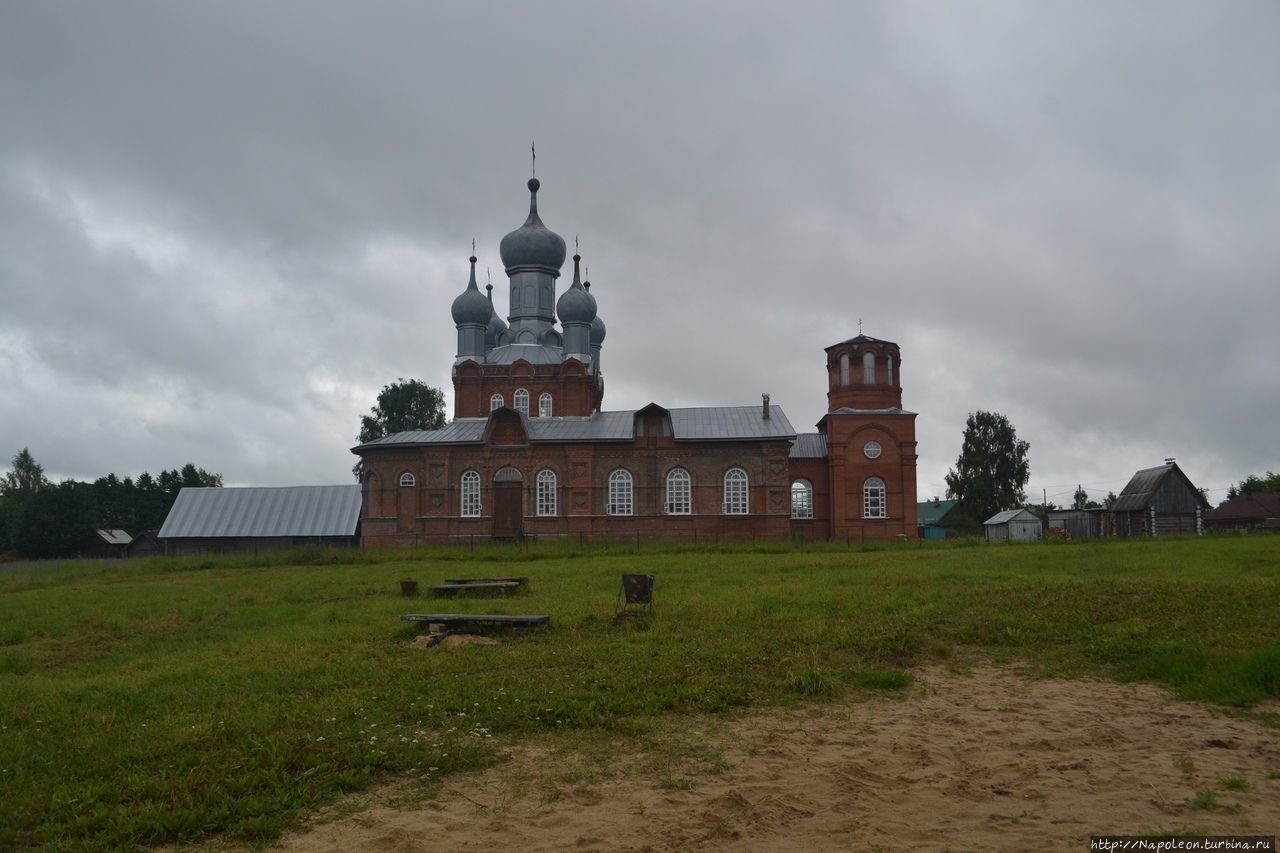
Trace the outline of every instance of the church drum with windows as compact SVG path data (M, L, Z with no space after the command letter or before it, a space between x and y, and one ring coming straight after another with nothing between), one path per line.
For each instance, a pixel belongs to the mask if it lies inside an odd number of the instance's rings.
M554 287L566 257L565 241L542 223L537 206L538 180L532 179L527 222L501 240L500 252L509 281L507 322L498 317L490 287L486 296L477 287L473 255L469 283L451 306L459 344L453 370L455 418L442 429L396 433L351 449L363 459L361 539L367 548L533 536L689 539L796 537L855 540L917 535L915 413L902 409L901 354L896 344L861 334L827 348L828 410L813 433L797 434L783 411L764 395L761 405L667 409L653 402L639 410L601 411L604 389L601 356L606 331L590 283L582 280L579 254L573 257L573 282L556 300Z

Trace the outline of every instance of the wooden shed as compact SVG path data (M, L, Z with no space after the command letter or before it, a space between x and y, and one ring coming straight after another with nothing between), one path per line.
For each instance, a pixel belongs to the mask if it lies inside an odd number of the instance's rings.
M1238 495L1225 501L1216 508L1205 513L1203 519L1205 526L1210 530L1263 530L1280 531L1280 492L1257 492Z
M1043 525L1040 519L1032 513L1024 509L1001 511L984 522L986 538L988 542L1007 541L1037 541L1043 537Z
M1101 536L1103 509L1075 509L1051 510L1047 512L1049 528L1064 531L1064 538L1070 539L1093 538Z
M1201 534L1203 530L1202 512L1209 507L1203 496L1173 460L1169 458L1165 464L1136 472L1109 509L1103 513L1102 530L1104 536L1185 535Z

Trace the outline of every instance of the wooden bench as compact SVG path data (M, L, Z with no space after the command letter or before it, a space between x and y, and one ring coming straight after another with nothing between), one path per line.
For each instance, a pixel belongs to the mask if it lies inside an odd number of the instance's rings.
M490 582L508 582L520 585L526 584L528 580L527 576L520 576L518 577L488 577L458 578L446 579L445 584L452 584L487 583Z
M407 614L400 617L402 621L419 622L449 626L472 624L493 624L514 627L530 627L545 624L550 620L550 615L467 614Z
M431 591L435 596L452 597L462 593L477 593L506 594L514 591L520 586L519 582L506 580L477 581L453 582L432 586Z

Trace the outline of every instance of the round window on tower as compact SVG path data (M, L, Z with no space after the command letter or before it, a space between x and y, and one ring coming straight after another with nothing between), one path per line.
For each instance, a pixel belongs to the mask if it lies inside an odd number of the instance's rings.
M864 454L869 459L875 459L881 456L882 450L881 445L876 441L872 440L867 442L864 446Z

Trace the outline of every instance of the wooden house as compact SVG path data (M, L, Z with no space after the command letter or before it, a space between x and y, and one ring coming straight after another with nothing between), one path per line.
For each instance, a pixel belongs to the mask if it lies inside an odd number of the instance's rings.
M1203 532L1202 512L1208 508L1205 498L1171 458L1165 464L1136 472L1112 505L1102 515L1102 532L1103 536L1121 536L1197 535Z

